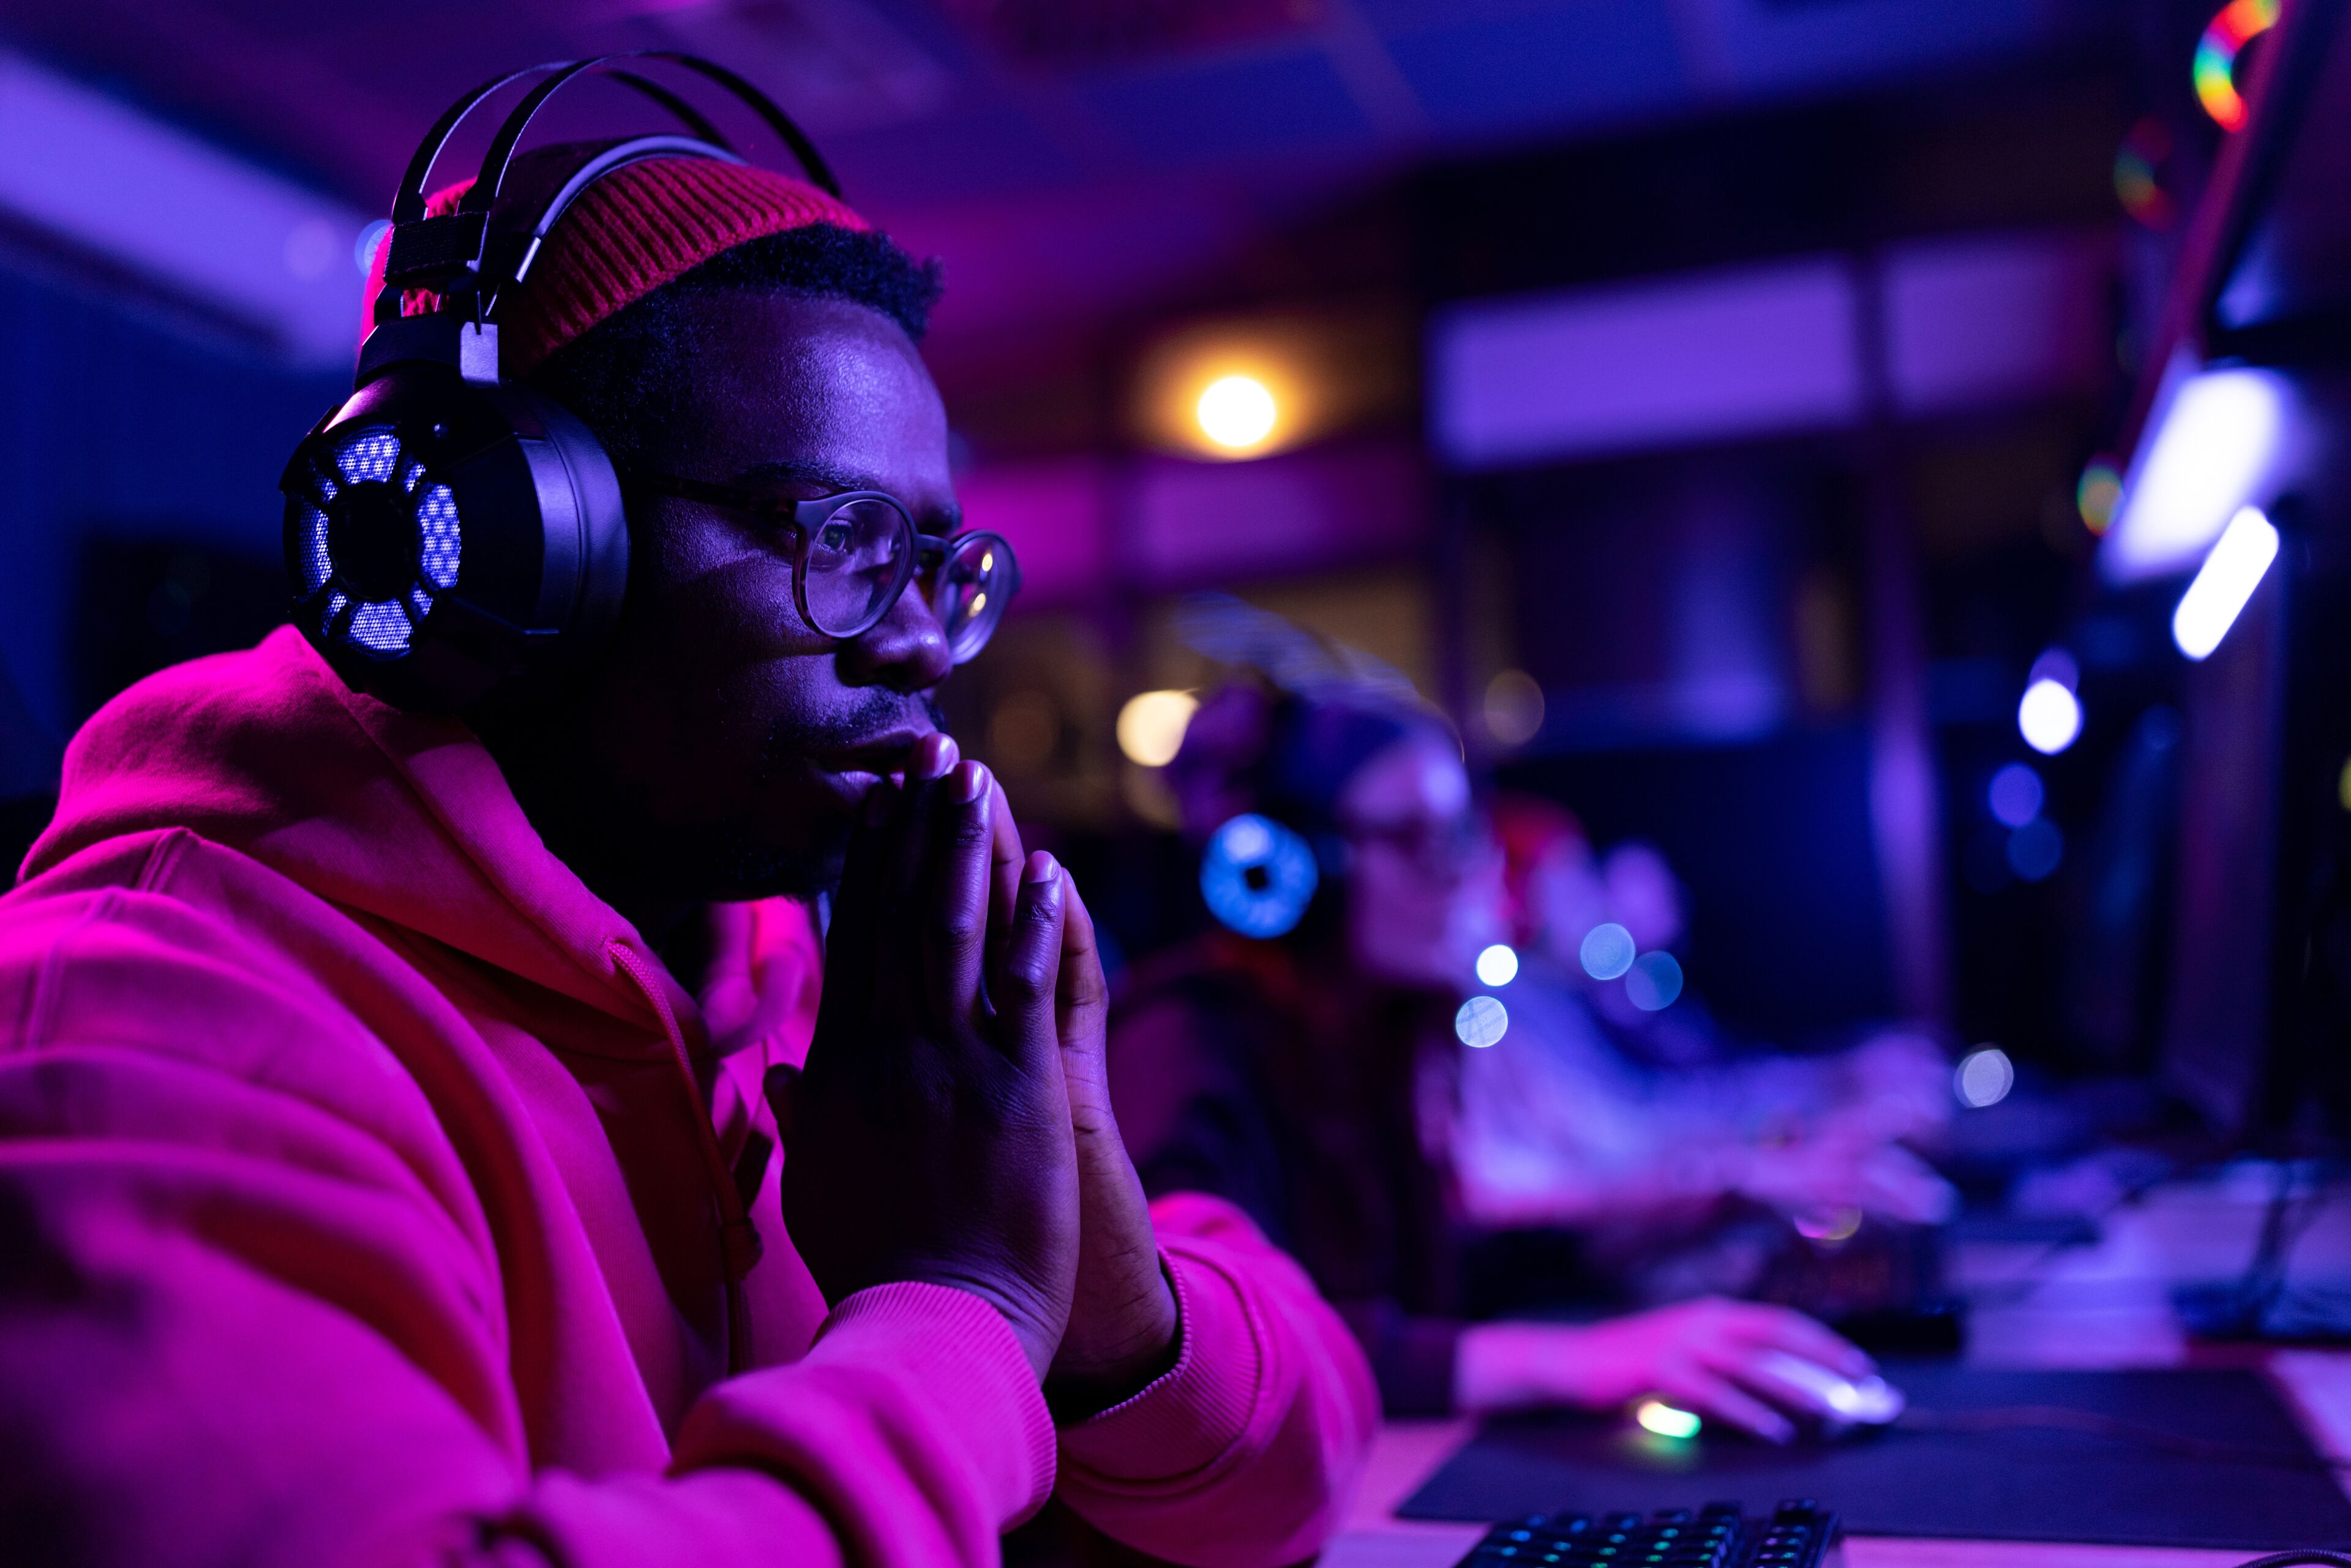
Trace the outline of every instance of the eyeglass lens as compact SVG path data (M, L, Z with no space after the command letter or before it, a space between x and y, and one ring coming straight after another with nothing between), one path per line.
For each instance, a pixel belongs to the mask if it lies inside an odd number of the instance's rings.
M807 549L803 590L808 613L818 630L831 636L852 637L866 632L888 610L913 566L914 532L904 514L883 500L851 501L818 525Z
M953 659L959 664L974 656L989 639L1010 597L1014 569L1008 545L992 534L974 533L951 541L946 557L936 568L930 585L931 607L947 640Z

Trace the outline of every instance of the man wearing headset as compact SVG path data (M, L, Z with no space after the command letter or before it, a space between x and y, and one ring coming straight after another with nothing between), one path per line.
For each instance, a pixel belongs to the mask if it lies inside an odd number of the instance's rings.
M350 507L318 522L316 580L296 580L326 620L137 685L91 720L71 747L58 814L0 907L0 1559L103 1563L982 1563L1051 1490L1094 1529L1160 1559L1271 1567L1317 1552L1346 1500L1376 1407L1362 1357L1301 1273L1230 1208L1196 1197L1145 1208L1102 1077L1104 995L1083 901L1050 855L1024 855L999 789L937 727L932 694L995 622L980 603L993 559L948 585L957 519L941 402L915 348L937 282L837 200L800 180L716 159L653 158L605 175L566 213L501 319L500 374L569 409L605 448L629 496L626 601L609 639L565 681L454 716L404 710L351 689L304 636L410 634L349 601L366 540ZM431 523L434 476L382 443L338 448L329 480L423 517L399 562L424 596L466 580ZM840 885L824 953L804 910Z

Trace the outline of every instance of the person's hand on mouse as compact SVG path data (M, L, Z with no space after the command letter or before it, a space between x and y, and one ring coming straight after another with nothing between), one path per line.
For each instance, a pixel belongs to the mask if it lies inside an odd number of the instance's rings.
M997 787L981 765L959 762L953 740L935 734L917 744L903 789L878 787L865 824L852 834L828 943L824 992L805 1071L772 1073L768 1090L787 1153L781 1178L785 1224L829 1303L885 1281L926 1281L970 1291L1000 1311L1041 1379L1061 1350L1079 1269L1080 1183L1056 1010L1071 889L1059 865L1041 852L1018 865L1000 921L991 921Z
M1801 1421L1824 1420L1834 1415L1817 1394L1772 1373L1769 1360L1775 1351L1817 1364L1850 1380L1866 1377L1875 1368L1867 1354L1808 1316L1775 1306L1709 1297L1590 1324L1500 1322L1472 1325L1463 1333L1457 1350L1456 1395L1458 1407L1474 1413L1564 1406L1601 1409L1650 1396L1777 1444L1792 1440Z
M1070 1322L1048 1377L1047 1393L1063 1417L1090 1414L1131 1396L1171 1365L1177 1350L1178 1313L1159 1255L1144 1188L1119 1131L1109 1091L1105 1052L1109 996L1090 915L1074 881L1064 873L1065 909L1055 1014L1078 1170L1081 1218L1080 1257ZM995 930L1010 930L1023 862L1019 834L999 790L995 804Z

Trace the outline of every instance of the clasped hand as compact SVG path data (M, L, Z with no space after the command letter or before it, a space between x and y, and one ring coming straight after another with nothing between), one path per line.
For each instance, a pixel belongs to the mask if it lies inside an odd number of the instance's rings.
M1138 1390L1174 1361L1178 1322L1140 1185L1112 1116L1102 1055L1108 1001L1091 920L1070 876L1049 854L1025 855L1002 793L981 764L959 761L953 739L935 734L917 745L902 787L878 785L851 842L828 941L823 997L805 1071L771 1073L768 1087L787 1154L782 1174L784 1220L829 1304L872 1285L913 1280L968 1290L1004 1315L1061 1416L1088 1414Z

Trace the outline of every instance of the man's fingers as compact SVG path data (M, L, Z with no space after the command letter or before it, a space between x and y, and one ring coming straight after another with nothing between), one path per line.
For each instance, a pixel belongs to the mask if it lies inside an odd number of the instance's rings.
M923 906L924 975L933 1019L942 1026L982 1023L982 986L991 893L990 841L993 836L990 797L998 792L987 769L976 761L962 761L937 785L933 830L935 860Z
M935 731L918 739L906 767L904 788L891 803L881 831L884 844L877 893L875 958L872 976L877 1012L912 1016L921 1009L927 991L924 946L918 936L932 862L935 825L944 794L935 782L956 766L960 755L952 737Z
M884 830L862 818L850 835L824 942L825 972L815 1039L856 1038L864 1032L878 965L876 940L883 877L887 862L888 841ZM893 786L881 782L870 794L866 810L875 816L885 814L893 806L884 792L894 792ZM811 1048L810 1061L825 1067L824 1051Z
M1108 990L1100 958L1096 931L1076 883L1064 870L1066 904L1057 987L1058 1031L1065 1048L1089 1051L1098 1060L1103 1049L1107 1018Z
M990 862L989 957L991 965L998 962L1013 925L1027 853L1005 793L999 789L988 792L993 831Z
M1057 1055L1059 1040L1055 1008L1067 907L1067 878L1054 857L1041 850L1027 857L1010 931L997 974L991 977L990 988L996 1006L996 1030L1000 1047L1025 1065L1036 1065L1039 1053Z
M1828 1368L1848 1378L1869 1376L1876 1369L1875 1363L1865 1352L1813 1318L1789 1309L1761 1305L1743 1305L1733 1325L1739 1338L1753 1345L1782 1350Z
M1767 1441L1784 1445L1795 1437L1795 1427L1786 1417L1727 1378L1703 1368L1692 1365L1669 1379L1660 1392L1670 1400L1705 1417L1723 1421Z

